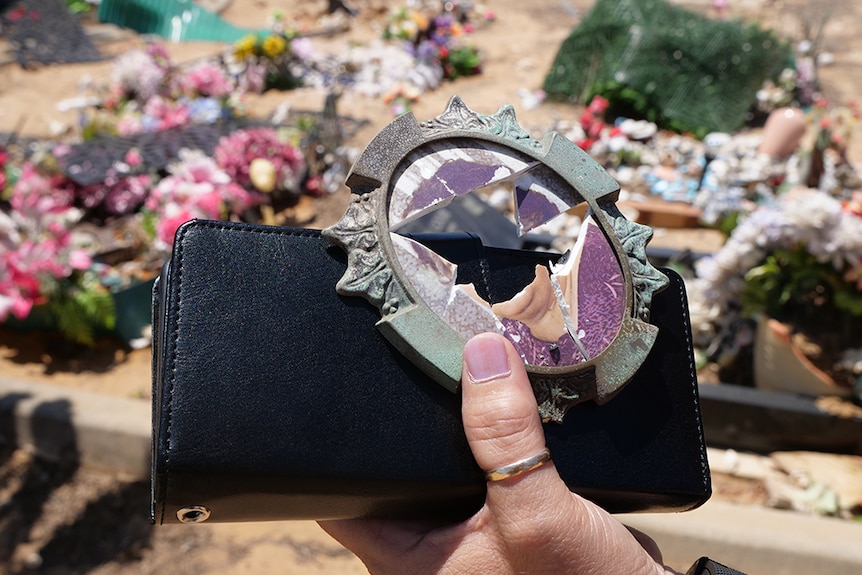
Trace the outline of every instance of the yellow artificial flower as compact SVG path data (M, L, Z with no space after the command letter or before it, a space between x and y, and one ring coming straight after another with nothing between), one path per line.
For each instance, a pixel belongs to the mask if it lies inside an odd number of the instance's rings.
M285 52L287 47L287 42L285 38L279 35L272 35L263 40L262 49L264 55L270 58L273 58Z
M241 61L246 59L253 55L255 50L256 39L256 35L247 35L236 42L234 46L234 56Z
M429 25L429 21L427 17L423 14L419 12L414 12L412 15L412 19L420 31L424 31L428 29Z

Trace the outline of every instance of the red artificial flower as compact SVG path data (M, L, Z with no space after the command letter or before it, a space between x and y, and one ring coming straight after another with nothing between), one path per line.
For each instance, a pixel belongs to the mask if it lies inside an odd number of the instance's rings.
M589 138L584 138L580 140L575 144L583 150L588 152L591 148L594 145L595 141Z
M20 6L8 13L7 18L10 22L15 22L20 20L25 17L26 13L24 6Z
M588 106L589 111L597 116L601 116L608 108L610 104L608 100L599 95L595 95L591 100Z

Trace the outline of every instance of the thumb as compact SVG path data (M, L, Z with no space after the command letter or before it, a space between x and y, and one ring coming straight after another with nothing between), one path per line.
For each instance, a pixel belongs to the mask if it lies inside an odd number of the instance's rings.
M665 573L656 545L642 535L631 532L606 512L588 501L570 492L550 460L535 468L513 476L488 479L485 510L493 515L501 535L508 546L524 544L513 556L521 562L519 566L536 573L577 572L604 573ZM546 449L545 439L536 401L522 360L510 342L498 334L481 334L469 340L465 347L462 377L462 416L466 435L477 464L487 472L530 459Z
M521 358L508 340L498 334L481 334L471 339L465 346L462 380L462 414L466 435L477 463L485 471L498 469L539 456L546 448L544 433L538 412L536 400ZM546 462L535 469L507 478L488 481L488 502L495 512L512 513L515 521L522 514L535 514L542 506L552 502L557 505L570 499L569 490L560 478L551 462Z

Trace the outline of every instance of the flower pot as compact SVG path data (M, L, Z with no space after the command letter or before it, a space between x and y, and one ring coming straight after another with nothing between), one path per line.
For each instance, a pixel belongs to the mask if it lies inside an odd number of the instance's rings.
M852 395L852 390L836 384L830 376L815 366L792 340L790 327L772 318L764 318L758 322L754 346L754 381L756 387L763 390L788 392L811 396L830 395L848 397Z
M149 346L150 338L149 330L151 323L152 290L156 278L152 279L112 292L116 317L114 330L108 330L102 327L96 327L95 337L115 336L125 344L134 347ZM19 332L59 332L58 324L47 303L33 307L26 319L20 320L11 315L2 323L3 326Z
M133 347L141 347L149 344L149 329L151 325L152 309L152 291L155 280L154 278L112 293L116 312L116 319L114 334L121 339L124 343Z
M43 332L48 332L57 330L56 321L48 308L47 304L41 304L33 307L27 317L20 319L11 314L3 321L2 325L16 331L28 333L34 331Z

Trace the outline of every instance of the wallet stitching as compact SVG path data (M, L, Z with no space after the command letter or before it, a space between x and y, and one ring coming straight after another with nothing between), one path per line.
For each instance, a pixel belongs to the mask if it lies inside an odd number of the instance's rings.
M489 301L493 302L496 301L492 292L492 288L488 276L490 272L489 267L488 259L482 256L479 260L479 265L482 279L484 286L485 291L488 296Z
M321 236L318 230L288 228L282 227L253 227L245 228L240 224L229 222L199 220L194 223L199 226L219 230L225 230L229 229L239 232L253 234L269 234L290 236L308 238L315 238Z
M183 242L183 237L187 228L182 228L182 234L176 243L177 247L174 259L176 260L176 288L177 298L172 310L176 313L176 319L171 327L171 345L170 370L171 376L168 383L168 390L169 400L167 404L165 440L165 468L170 470L172 427L172 422L174 403L174 387L176 376L177 354L177 345L179 337L179 329L182 294ZM168 500L169 482L169 473L166 473L164 486L165 500L161 506L160 523L164 524L165 514Z
M697 379L694 361L692 356L688 353L689 372L690 380L695 382L691 389L692 393L692 400L696 413L699 413L699 406L697 388ZM691 327L687 314L682 314L682 319L686 344L686 349L692 349ZM708 487L708 464L704 450L700 448L700 459L703 484L704 489ZM680 293L681 301L685 302L687 297L685 290L684 283L679 279L675 279ZM703 437L704 431L701 416L696 418L696 423L700 437Z

